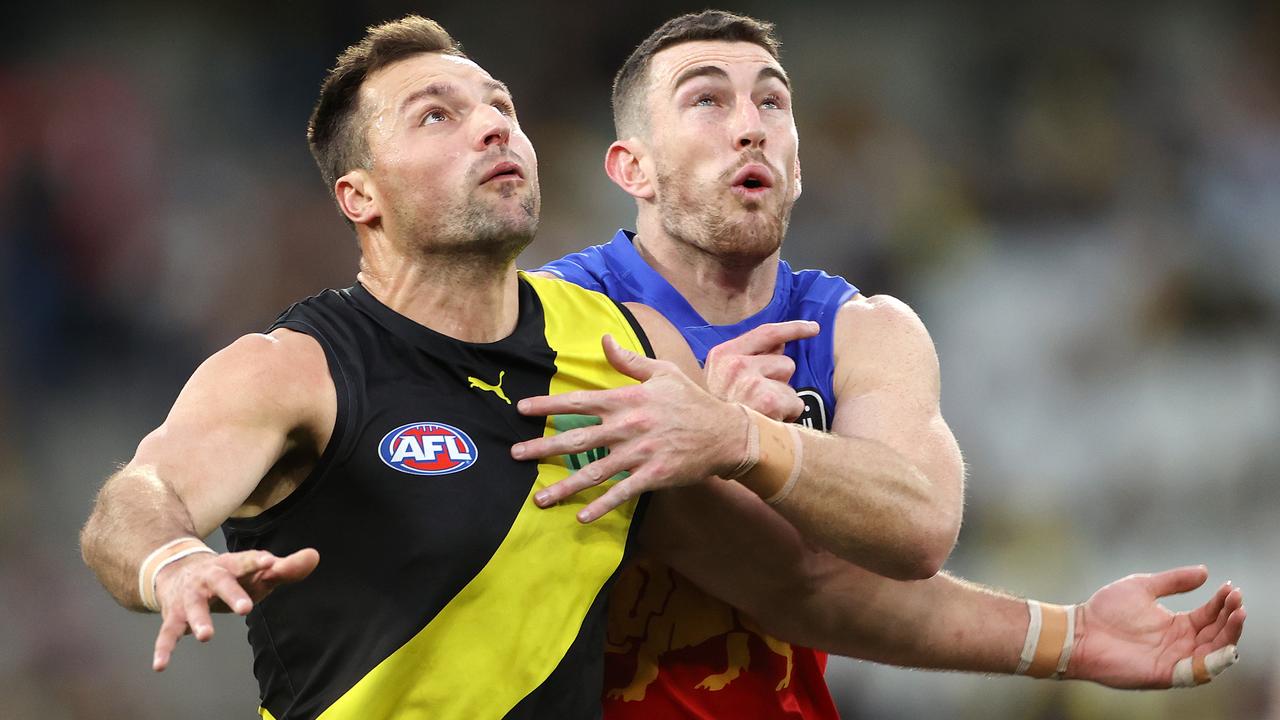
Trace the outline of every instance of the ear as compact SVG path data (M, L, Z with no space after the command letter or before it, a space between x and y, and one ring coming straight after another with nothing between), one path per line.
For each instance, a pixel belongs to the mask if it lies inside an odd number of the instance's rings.
M605 153L605 172L611 180L630 195L638 199L653 199L655 192L653 182L645 168L646 148L635 138L613 142Z
M364 170L354 170L337 179L335 183L335 196L342 213L353 223L359 225L368 225L382 216L379 204L379 198L373 181Z

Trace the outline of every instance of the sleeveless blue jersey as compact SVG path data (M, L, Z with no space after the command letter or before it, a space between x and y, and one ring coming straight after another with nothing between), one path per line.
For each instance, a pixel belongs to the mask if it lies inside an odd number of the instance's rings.
M783 352L795 361L796 369L790 383L805 402L805 411L797 422L822 431L829 431L836 406L833 388L834 354L834 322L839 307L857 293L858 289L843 279L815 270L792 271L786 261L779 261L775 290L770 303L755 315L731 325L711 325L699 315L678 291L640 257L632 242L633 233L620 229L609 243L590 247L552 262L539 269L591 290L601 292L618 302L637 302L650 306L666 317L682 333L701 365L711 348L765 323L799 320L815 320L822 328L818 336L788 343Z

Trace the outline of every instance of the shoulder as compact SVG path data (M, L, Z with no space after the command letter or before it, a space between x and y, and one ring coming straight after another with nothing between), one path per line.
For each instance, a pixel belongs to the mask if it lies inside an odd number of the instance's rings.
M240 404L257 409L257 414L305 419L324 412L322 404L327 398L330 404L335 392L324 350L316 339L306 334L283 328L278 328L267 334L257 333L242 336L206 360L197 370L188 384L202 394L214 395L212 399L220 404Z
M657 359L670 361L676 364L685 374L695 378L701 376L701 370L686 340L670 321L658 311L644 304L633 302L622 303L631 312L640 328L645 333Z
M545 264L534 272L538 275L557 278L595 289L600 289L603 284L603 278L607 271L606 245L597 245L588 247Z
M892 296L883 294L869 297L859 294L847 300L840 306L836 321L837 329L843 332L862 332L903 334L928 336L923 322L915 311L906 303Z
M859 289L840 275L832 275L822 270L810 269L792 270L786 261L780 261L783 270L790 273L790 291L793 301L798 300L810 304L825 306L839 306L859 293Z
M902 373L924 373L936 378L938 361L933 342L921 318L907 303L888 295L863 296L858 294L841 305L836 317L834 350L837 369L837 387L855 385L862 379Z

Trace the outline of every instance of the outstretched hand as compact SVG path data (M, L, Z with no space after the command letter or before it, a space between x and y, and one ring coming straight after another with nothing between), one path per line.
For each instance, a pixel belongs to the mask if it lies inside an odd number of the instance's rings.
M631 475L619 480L577 514L580 522L590 522L645 491L692 484L736 467L746 452L747 417L739 408L712 397L671 362L643 357L622 348L607 334L602 341L606 358L615 369L642 384L606 390L580 391L522 399L517 405L518 412L530 416L573 414L599 417L602 423L516 444L511 451L516 460L532 460L608 447L609 453L589 463L565 479L537 493L535 503L546 508L625 471Z
M1117 688L1167 688L1174 685L1174 667L1185 658L1202 658L1219 653L1210 660L1209 675L1215 675L1233 662L1246 615L1241 590L1225 582L1205 604L1189 612L1173 613L1159 604L1157 598L1191 591L1202 586L1209 576L1205 566L1191 566L1150 574L1134 574L1109 584L1096 592L1082 607L1080 621L1083 628L1066 673L1067 677L1089 680Z
M319 561L318 551L307 548L281 558L265 551L246 551L233 553L193 555L163 569L156 580L157 597L163 621L156 640L153 661L154 671L163 671L168 665L172 652L181 637L189 632L202 642L210 640L214 634L210 613L231 611L245 616L256 602L267 596L278 586L303 580L314 570Z

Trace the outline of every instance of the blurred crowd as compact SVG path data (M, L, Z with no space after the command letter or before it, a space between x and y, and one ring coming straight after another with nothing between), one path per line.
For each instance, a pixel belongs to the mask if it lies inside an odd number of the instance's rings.
M1173 693L1122 693L1084 685L906 671L835 659L828 673L846 718L1280 718L1280 583L1270 565L1280 547L1280 70L1280 4L1202 1L1161 4L737 3L726 7L777 22L795 95L805 185L783 252L793 265L840 273L867 292L896 294L917 309L934 335L943 365L943 408L961 443L969 470L966 526L948 569L969 578L1052 601L1075 602L1122 574L1201 562L1244 588L1249 612L1240 664L1207 688ZM307 153L303 129L324 71L366 25L414 11L442 21L477 61L512 87L522 123L540 153L544 216L540 237L520 261L525 268L603 240L633 219L633 206L600 169L612 132L607 99L612 74L633 46L668 16L698 7L658 1L621 9L536 4L423 6L395 1L347 5L139 3L78 7L55 0L14 9L0 42L0 620L0 716L19 718L249 718L257 701L242 620L220 617L214 643L183 642L171 671L155 677L148 668L156 620L116 608L80 562L75 537L100 483L155 425L199 360L239 335L264 328L290 301L353 282L357 252ZM1209 597L1205 589L1168 605L1186 610Z

